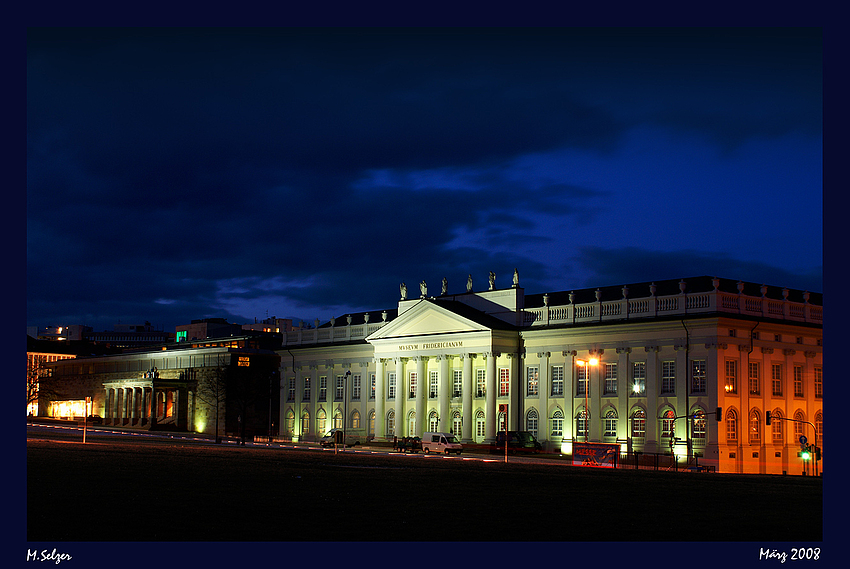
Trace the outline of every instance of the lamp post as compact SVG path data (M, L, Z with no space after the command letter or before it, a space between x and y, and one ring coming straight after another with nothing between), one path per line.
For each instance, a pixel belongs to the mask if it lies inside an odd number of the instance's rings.
M343 395L343 451L345 450L346 438L347 408L347 380L351 373L350 369L346 371L344 376Z
M590 379L590 366L595 366L599 363L597 358L592 357L587 360L576 360L576 364L583 367L585 371L585 442L588 442L590 423L589 401Z

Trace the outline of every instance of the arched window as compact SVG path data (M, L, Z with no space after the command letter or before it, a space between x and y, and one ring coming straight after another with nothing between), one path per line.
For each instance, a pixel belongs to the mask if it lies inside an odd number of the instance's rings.
M460 411L454 411L452 418L452 432L456 435L461 435L462 431L462 417Z
M585 410L580 410L576 415L576 437L583 437L586 439L588 435L587 422L587 415Z
M536 438L538 434L538 420L539 418L537 410L533 408L526 414L526 430L530 432Z
M326 431L326 412L322 409L317 410L317 433L323 435Z
M395 428L395 414L394 410L390 410L387 414L386 421L386 431L388 436L392 436L396 435Z
M610 409L605 413L604 424L604 437L611 438L616 438L617 434L617 427L618 419L617 414L614 409Z
M749 439L750 443L759 443L761 439L760 433L761 429L760 422L760 416L757 410L753 410L749 416Z
M343 427L342 420L342 414L338 409L334 414L332 424L332 428L338 428L338 429Z
M478 410L476 414L476 420L475 418L476 428L476 442L482 442L485 436L486 423L485 422L485 415L482 410Z
M375 437L375 424L376 418L375 411L371 410L368 417L368 437Z
M778 419L782 418L782 411L776 410L771 413L773 419L774 416L777 420L771 420L772 443L779 445L784 444L784 432L783 425L784 421Z
M642 409L636 409L632 416L632 438L645 438L646 434L646 412Z
M295 415L292 409L288 409L285 416L284 427L284 432L285 436L290 437L293 435L295 427Z
M435 432L439 430L439 419L438 415L436 411L432 411L429 415L429 432Z
M351 428L356 429L360 429L360 420L361 422L360 414L358 410L354 410L351 414L351 419L350 423Z
M305 411L302 415L301 420L301 433L302 435L310 433L310 417L309 413Z
M704 410L698 409L692 414L693 418L691 425L691 435L693 439L705 441L706 435L706 416Z
M726 424L726 432L727 442L733 443L737 443L738 438L737 434L738 428L738 421L736 411L729 409L726 414L725 420Z
M551 420L551 437L563 437L563 429L564 415L561 409L556 409L553 413Z
M662 413L661 418L661 436L666 438L670 438L675 436L675 414L672 410L668 409Z
M794 416L795 421L794 426L795 441L799 441L800 436L803 436L805 433L806 424L802 421L805 421L805 416L802 411L798 410Z
M415 411L411 411L408 416L408 436L418 436L416 429L416 415Z

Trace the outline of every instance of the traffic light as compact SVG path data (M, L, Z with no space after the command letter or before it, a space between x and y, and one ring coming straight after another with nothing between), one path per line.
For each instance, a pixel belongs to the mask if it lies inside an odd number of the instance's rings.
M717 407L716 410L716 421L718 421L718 423L721 419L722 409L721 407Z
M770 411L767 411L766 414L766 425L771 425L771 415Z
M801 456L803 460L809 460L811 457L811 450L810 446L804 446L802 450Z
M816 446L814 447L815 459L816 461L820 461L821 459L821 451L820 447Z

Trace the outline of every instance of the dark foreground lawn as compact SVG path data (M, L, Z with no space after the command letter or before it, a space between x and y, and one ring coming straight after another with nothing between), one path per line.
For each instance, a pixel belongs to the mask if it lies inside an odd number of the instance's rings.
M157 442L62 442L30 440L27 446L27 540L37 542L72 541L569 541L718 541L813 542L822 540L822 479L810 477L708 474L579 468L570 466L450 460L376 455Z

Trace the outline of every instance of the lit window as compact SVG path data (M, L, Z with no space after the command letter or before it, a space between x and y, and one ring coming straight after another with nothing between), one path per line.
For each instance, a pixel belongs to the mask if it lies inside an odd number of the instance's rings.
M563 437L563 425L564 417L563 412L559 409L554 411L551 422L551 435L554 437Z
M646 434L646 412L642 409L637 409L632 416L632 437L637 438L645 438Z
M750 362L748 367L749 369L749 390L750 394L756 395L760 395L760 370L758 362Z
M661 392L667 394L675 394L675 381L676 377L675 368L675 361L669 360L667 361L662 361L661 372L662 373L661 380Z
M706 389L706 360L693 360L691 363L691 391L694 393L705 393Z
M609 409L606 414L604 420L604 436L610 438L615 438L617 435L617 423L618 421L616 411Z
M633 367L632 386L631 395L640 396L645 395L646 389L646 362L634 362Z
M563 366L553 366L551 369L551 395L555 396L559 396L563 395L564 383L564 370Z
M499 368L499 396L508 396L510 392L510 372L508 368Z
M438 396L439 375L437 371L429 371L429 398L437 398Z
M604 394L609 395L615 395L617 392L617 363L604 363L605 371L605 381Z
M734 410L728 410L726 417L726 431L727 441L732 442L737 442L737 432L738 428L737 423L737 416Z
M396 372L389 372L387 375L387 380L388 390L387 399L391 400L395 399L396 393Z
M417 385L417 372L410 372L409 377L409 398L412 399L416 397Z
M460 397L462 394L462 370L453 370L453 397Z
M485 369L476 369L476 397L484 397L485 395L486 373Z
M538 396L539 388L539 368L530 366L526 368L527 396ZM506 395L506 393L501 393L500 389L500 395Z
M526 430L536 437L538 433L538 414L535 409L531 409L528 413L526 419Z

